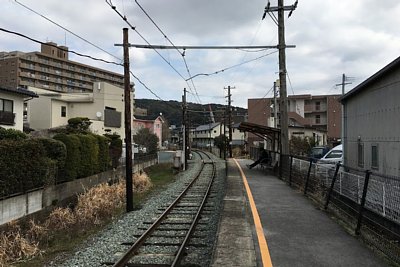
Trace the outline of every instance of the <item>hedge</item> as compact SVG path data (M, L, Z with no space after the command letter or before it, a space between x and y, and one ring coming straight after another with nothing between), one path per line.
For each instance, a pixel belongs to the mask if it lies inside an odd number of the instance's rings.
M77 135L80 141L80 154L81 158L79 170L78 175L79 178L84 177L90 176L94 174L95 174L98 169L98 158L99 150L97 142L97 139L92 135Z
M67 152L66 157L64 169L60 170L60 180L65 181L70 181L76 179L81 172L82 172L80 167L81 165L81 142L78 136L74 134L70 135L64 134L56 134L53 138L62 142L65 144Z
M22 193L35 188L39 188L47 184L52 183L56 167L56 162L47 157L45 148L40 141L33 139L27 139L23 140L0 140L0 175L1 179L0 188L0 194L6 196L17 193Z
M11 140L22 140L27 138L26 134L18 130L14 129L9 129L1 128L0 126L0 140L6 140L4 139Z
M64 143L60 141L54 139L48 138L39 138L35 139L38 140L44 147L46 151L47 156L51 159L55 161L57 168L57 173L55 179L59 180L60 176L60 172L64 169L67 153L66 147Z
M106 134L104 135L110 139L110 144L109 151L112 163L112 167L114 168L118 167L120 163L119 161L121 157L122 151L122 140L121 140L119 135L117 134Z
M108 170L111 166L111 160L109 152L109 147L110 139L104 136L96 135L93 136L96 137L99 149L98 158L98 168L97 172L102 172Z

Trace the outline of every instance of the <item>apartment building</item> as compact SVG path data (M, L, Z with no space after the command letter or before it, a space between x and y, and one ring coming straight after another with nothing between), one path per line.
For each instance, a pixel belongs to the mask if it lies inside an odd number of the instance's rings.
M288 96L288 108L289 126L314 128L316 130L322 131L327 133L328 144L338 142L341 136L341 114L342 108L341 104L338 100L341 95L316 95L316 96L305 94L307 95L294 95ZM280 117L279 106L277 107L277 118L274 117L274 98L261 98L259 99L248 99L248 121L254 123L267 126L274 127L275 119L278 129L280 126ZM249 142L258 141L259 138L253 134L249 134Z
M8 52L0 52L0 86L7 88L32 87L59 92L78 93L92 92L94 82L105 82L112 85L123 88L124 81L123 75L76 62L68 59L68 47L62 46L57 46L56 43L49 42L41 45L41 52L29 52L27 53L18 51Z

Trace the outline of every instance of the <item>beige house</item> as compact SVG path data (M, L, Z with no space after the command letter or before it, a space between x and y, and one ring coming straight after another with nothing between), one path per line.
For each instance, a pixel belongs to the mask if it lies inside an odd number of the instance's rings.
M120 134L121 138L125 138L124 117L124 92L122 88L103 82L96 82L93 86L93 93L61 93L45 90L39 88L29 87L30 90L36 92L39 96L39 98L29 102L28 107L28 112L27 121L30 127L36 130L47 129L67 125L70 118L79 117L87 117L92 121L91 128L92 132L99 134L103 134L108 132ZM132 93L131 103L133 103L134 94Z
M34 92L21 88L14 89L4 88L0 87L0 127L8 129L14 129L18 130L23 131L24 113L24 102L38 97Z

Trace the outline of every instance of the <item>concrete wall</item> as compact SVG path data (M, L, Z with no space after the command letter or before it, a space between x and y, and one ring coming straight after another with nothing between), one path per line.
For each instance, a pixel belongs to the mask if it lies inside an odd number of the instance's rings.
M0 225L8 222L12 220L18 219L41 210L45 208L61 202L66 199L73 197L99 184L113 180L117 180L125 177L125 169L120 167L116 170L112 170L88 177L57 185L51 186L21 195L0 200ZM151 161L133 165L133 174L147 167L157 164L157 160L153 160Z
M400 85L398 82L400 75L400 68L383 77L346 101L344 109L345 114L344 161L345 165L353 167L372 170L380 173L389 175L400 176L400 125L399 121L400 113ZM378 145L378 168L371 168L371 155L372 145ZM364 145L364 166L358 166L358 143Z

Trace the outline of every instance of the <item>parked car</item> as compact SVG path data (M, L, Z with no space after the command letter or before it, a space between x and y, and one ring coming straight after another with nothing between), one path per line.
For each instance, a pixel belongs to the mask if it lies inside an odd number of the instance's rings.
M318 163L323 164L329 163L333 164L340 163L343 161L343 152L342 145L339 145L333 148L320 159L319 158Z
M310 158L312 158L314 162L315 162L329 152L330 148L326 146L316 146L311 149L311 153L309 155Z

